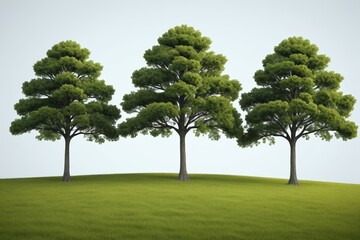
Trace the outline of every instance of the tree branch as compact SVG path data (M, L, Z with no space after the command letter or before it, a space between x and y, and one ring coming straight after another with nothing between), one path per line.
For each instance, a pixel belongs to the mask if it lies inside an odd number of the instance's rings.
M199 119L206 116L207 115L203 112L199 112L193 115L189 115L191 116L189 117L187 123L185 125L186 128L191 124L195 122Z
M297 136L297 140L298 139L301 137L317 132L322 131L328 129L326 130L331 130L326 128L328 128L328 125L324 125L324 126L317 129L312 130L307 132L306 131L305 133L306 129L305 130L303 129L301 133Z
M94 135L95 133L95 128L93 128L89 130L84 132L80 130L77 129L70 137L72 138L79 135Z
M156 128L160 128L164 129L167 128L175 130L177 133L178 131L179 130L175 127L171 125L169 125L167 121L163 120L158 120L160 121L155 121L156 124L158 124L158 126L154 125L150 126Z
M281 120L276 116L271 117L270 115L271 120L273 120L280 128L285 135L286 137L284 138L289 139L291 138L287 131L286 130L286 129L281 122Z
M281 137L289 141L289 138L287 136L280 133L268 133L266 134L262 134L260 138L257 140L261 140L259 139L266 137L264 138L269 137L274 137L272 136L277 137Z
M48 127L38 127L34 128L35 130L40 131L42 130L47 131L51 131L59 134L63 136L63 137L65 136L65 132L60 129Z

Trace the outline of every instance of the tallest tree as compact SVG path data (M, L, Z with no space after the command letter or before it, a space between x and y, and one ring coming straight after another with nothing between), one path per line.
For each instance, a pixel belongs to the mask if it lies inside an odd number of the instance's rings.
M122 104L123 110L129 113L137 114L120 124L120 134L134 136L138 133L149 133L154 136L167 136L174 132L178 134L180 142L180 169L178 179L184 181L189 180L186 164L186 136L193 129L196 135L207 134L213 139L218 139L222 131L231 136L241 124L236 111L231 102L237 99L241 87L237 80L231 80L228 75L222 74L227 59L222 55L209 51L211 40L192 27L182 25L169 30L158 39L158 44L145 52L144 57L148 66L135 71L132 76L132 83L139 89L124 96Z
M119 137L116 126L116 122L120 117L120 111L116 106L108 104L116 90L110 85L106 85L104 81L99 79L102 68L101 64L88 60L90 51L73 41L65 41L57 44L47 51L46 57L34 64L34 71L37 78L24 82L22 89L26 97L15 104L15 109L21 117L12 122L10 129L11 133L16 135L35 130L40 134L36 137L41 140L56 140L62 137L65 142L65 152L63 181L70 181L70 143L73 138L79 135L83 135L89 140L93 140L100 143L106 140L115 140Z

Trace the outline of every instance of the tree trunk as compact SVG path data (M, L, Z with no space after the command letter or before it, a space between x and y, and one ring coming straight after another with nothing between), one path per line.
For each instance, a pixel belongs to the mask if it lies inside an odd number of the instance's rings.
M64 182L68 182L71 181L70 174L70 142L71 138L69 137L65 137L65 151L64 168L64 172L62 181Z
M288 182L288 184L295 185L299 185L298 178L297 180L296 167L296 140L291 140L290 142L289 140L290 146L290 178Z
M185 142L186 132L181 132L179 133L180 139L180 171L178 176L178 180L183 181L187 181L191 179L188 176L186 165L186 146Z

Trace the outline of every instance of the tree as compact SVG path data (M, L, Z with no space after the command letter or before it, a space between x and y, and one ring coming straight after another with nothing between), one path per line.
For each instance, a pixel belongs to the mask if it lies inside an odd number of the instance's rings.
M245 134L238 141L240 145L245 146L259 143L259 140L270 140L270 143L274 143L274 137L280 137L286 139L290 145L290 175L289 184L299 185L296 173L296 142L303 137L307 139L313 134L324 140L330 140L334 136L344 140L355 138L357 134L357 127L354 122L347 120L356 101L352 95L345 95L339 91L340 84L343 78L340 74L325 70L330 60L327 56L319 54L317 46L300 37L290 37L274 48L274 53L266 56L263 62L263 70L256 71L254 78L259 87L253 89L248 93L243 93L240 102L241 108L247 112L246 121L248 126Z
M37 78L24 82L22 88L26 98L21 100L15 105L15 109L21 118L15 120L11 123L10 132L15 135L21 134L35 130L39 133L36 139L43 140L50 140L54 141L63 137L65 141L65 158L63 180L65 182L70 181L70 142L75 136L84 135L87 139L102 143L105 139L110 140L114 140L118 139L118 134L116 125L116 121L120 118L120 111L116 106L108 104L114 93L114 88L103 81L98 79L102 70L102 66L98 63L88 60L90 53L89 49L83 48L77 43L73 41L65 41L57 44L47 51L47 57L35 63L33 67L35 74Z
M159 44L146 51L144 57L148 66L132 72L132 82L138 90L124 96L121 104L124 111L128 113L136 113L136 116L128 119L119 125L120 135L134 137L139 133L145 134L149 133L153 136L169 136L174 130L180 137L180 171L177 179L184 181L189 180L186 167L185 139L188 132L194 130L196 136L207 133L210 138L215 140L219 139L221 131L231 134L234 125L239 123L235 121L236 109L232 106L231 102L237 99L241 88L238 81L230 79L228 75L223 75L224 65L227 61L224 56L208 50L212 41L207 37L202 36L200 32L189 26L183 25L169 30L158 39Z

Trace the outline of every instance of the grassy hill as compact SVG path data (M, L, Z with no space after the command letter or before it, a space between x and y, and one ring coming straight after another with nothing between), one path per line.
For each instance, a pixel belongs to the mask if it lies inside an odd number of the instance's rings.
M285 180L235 176L211 175L191 175L192 182L178 182L175 174L123 174L117 175L83 176L73 177L72 183L62 183L59 178L0 179L0 239L68 239L152 239L156 240L169 239L199 240L204 239L302 239L325 239L360 239L360 185L330 183L303 181L301 186L288 186Z

